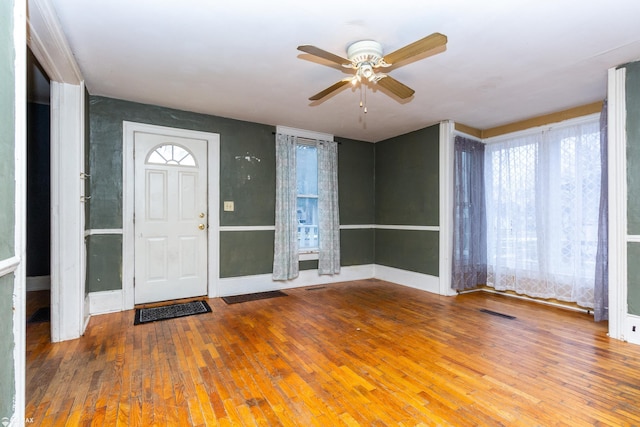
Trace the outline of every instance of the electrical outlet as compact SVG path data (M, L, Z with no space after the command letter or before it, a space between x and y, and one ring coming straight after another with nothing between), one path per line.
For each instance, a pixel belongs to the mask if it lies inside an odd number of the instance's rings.
M234 211L234 202L232 201L224 201L223 206L223 210L226 211Z
M628 318L627 328L628 326L627 333L625 339L629 342L637 344L640 344L640 319L636 316L631 316L631 314Z

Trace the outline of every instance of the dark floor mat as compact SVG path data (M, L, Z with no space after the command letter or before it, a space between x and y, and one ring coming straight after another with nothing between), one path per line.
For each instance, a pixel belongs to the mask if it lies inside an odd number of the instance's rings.
M28 324L35 323L50 322L50 307L42 307L37 310L28 318L27 323Z
M268 292L263 292L248 294L222 297L225 303L230 304L240 303L250 301L279 297L283 296L287 296L287 294L281 291L266 291Z
M210 306L204 301L191 301L193 302L175 304L157 307L145 308L136 309L134 325L175 318L212 312Z

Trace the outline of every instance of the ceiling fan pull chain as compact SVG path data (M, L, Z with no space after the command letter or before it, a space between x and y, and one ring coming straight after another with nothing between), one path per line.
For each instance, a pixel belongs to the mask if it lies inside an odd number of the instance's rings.
M367 100L366 98L367 94L366 89L367 91L367 86L365 83L364 88L364 111L365 115L367 112L367 108L366 103L367 105Z

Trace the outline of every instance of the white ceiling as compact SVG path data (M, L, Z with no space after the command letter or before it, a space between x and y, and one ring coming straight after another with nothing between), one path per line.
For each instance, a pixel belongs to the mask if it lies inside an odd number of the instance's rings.
M413 131L449 118L480 130L605 99L608 68L640 59L640 0L585 1L581 0L494 0L483 2L476 0L311 1L295 0L255 1L169 0L51 0L91 94L100 95L266 124L289 126L372 142ZM322 102L310 102L307 98L347 76L344 71L296 50L297 45L310 44L346 58L346 45L365 38L381 42L386 54L436 31L449 36L446 52L395 67L389 74L417 91L411 99L400 102L380 91L367 92L367 115L358 106L360 95L348 87Z

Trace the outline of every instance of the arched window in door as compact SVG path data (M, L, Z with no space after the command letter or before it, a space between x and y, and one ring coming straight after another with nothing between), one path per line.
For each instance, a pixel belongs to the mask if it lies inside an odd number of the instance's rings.
M149 164L155 164L194 167L197 166L195 159L191 152L185 148L181 146L173 144L165 144L157 147L151 151L147 158L146 163Z

